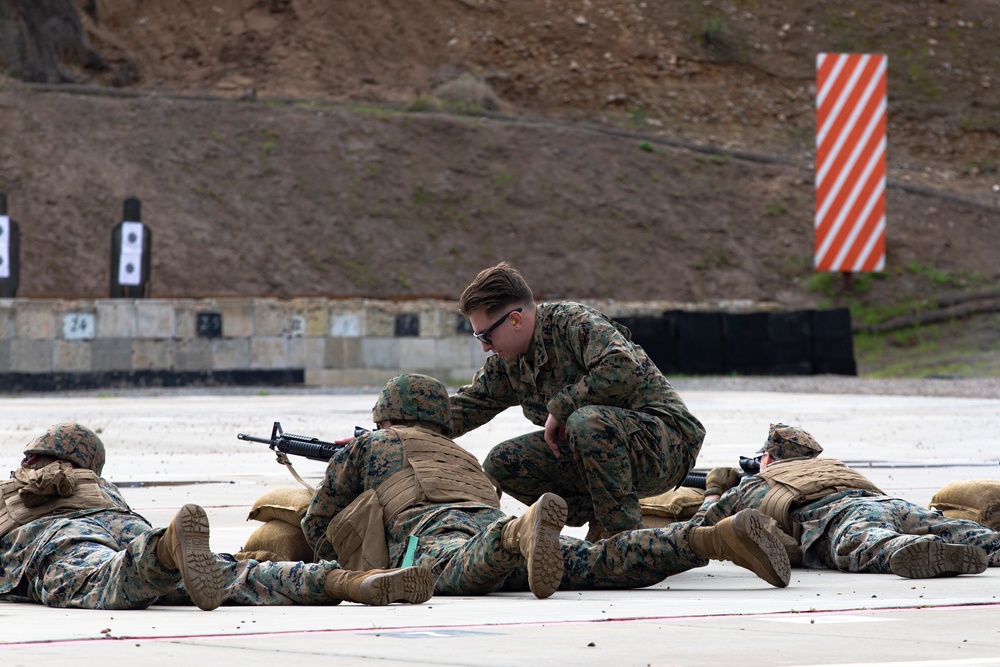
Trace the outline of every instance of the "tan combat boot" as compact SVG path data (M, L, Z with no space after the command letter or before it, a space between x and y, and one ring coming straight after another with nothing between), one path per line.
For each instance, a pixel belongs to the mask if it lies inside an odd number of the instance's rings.
M560 586L564 570L564 563L560 545L559 536L567 518L568 510L565 500L554 493L545 493L521 516L505 524L502 530L501 545L509 552L522 554L526 560L530 591L539 599L549 598Z
M398 569L386 569L363 571L335 570L328 573L324 585L324 591L332 599L348 601L373 606L382 606L396 602L423 603L432 597L434 590L434 578L430 571L422 567L409 567Z
M223 602L225 594L224 577L221 566L209 546L209 523L205 511L199 505L189 504L181 508L157 543L155 549L157 559L161 565L167 568L180 570L183 583L192 601L203 610L214 610Z
M988 556L985 550L977 546L946 543L933 540L922 539L906 545L893 553L889 561L889 566L892 573L905 578L927 578L965 574L980 574L988 568Z
M699 527L692 529L689 535L689 545L696 555L703 558L730 561L753 572L773 586L784 587L790 582L790 565L787 553L776 533L777 527L772 519L760 514L756 509L745 509L734 516L728 517L712 527Z
M233 556L237 561L248 560L254 560L260 562L278 562L288 560L277 553L267 550L253 550L249 551L242 551L234 553Z

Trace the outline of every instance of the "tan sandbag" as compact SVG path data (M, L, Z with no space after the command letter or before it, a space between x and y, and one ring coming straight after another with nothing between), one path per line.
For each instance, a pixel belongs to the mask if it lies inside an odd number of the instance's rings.
M678 521L673 516L669 517L659 516L643 513L642 518L643 528L661 528Z
M297 561L312 562L313 554L300 527L291 525L283 521L273 520L265 523L254 531L249 537L241 552L252 552L261 551L276 554L281 561Z
M704 490L688 487L681 487L652 497L642 498L638 501L643 514L643 523L648 527L660 527L665 524L688 519L694 516L704 500ZM660 517L664 522L655 521L653 517Z
M984 524L995 530L1000 530L1000 480L980 479L976 480L959 480L948 483L933 496L929 507L939 511L946 516L971 520Z
M307 510L312 498L312 494L304 488L276 488L266 492L257 499L248 515L247 520L254 520L266 523L273 520L277 520L298 527L302 518Z
M267 561L274 562L279 562L285 560L280 554L268 551L240 551L232 555L237 560L253 560L263 562Z

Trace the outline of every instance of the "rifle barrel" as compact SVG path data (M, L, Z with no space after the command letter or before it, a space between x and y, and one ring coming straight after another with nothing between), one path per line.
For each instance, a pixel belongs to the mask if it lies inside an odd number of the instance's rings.
M258 437L243 433L238 433L236 438L243 440L256 442L271 445L273 448L274 444L273 441L270 439Z

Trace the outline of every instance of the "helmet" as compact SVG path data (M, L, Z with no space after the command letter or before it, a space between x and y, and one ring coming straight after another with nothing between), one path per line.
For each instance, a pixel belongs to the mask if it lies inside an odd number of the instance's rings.
M819 456L823 449L812 435L802 429L784 424L779 423L770 425L768 440L758 453L761 454L766 452L778 459L783 459Z
M450 429L451 413L447 389L440 381L426 375L405 373L390 380L381 391L372 413L375 424L388 420L432 423L440 427L443 433Z
M35 454L52 456L72 463L78 467L93 470L97 475L101 475L105 461L105 448L100 438L90 429L77 423L70 422L53 425L42 435L31 441L24 449L25 456Z

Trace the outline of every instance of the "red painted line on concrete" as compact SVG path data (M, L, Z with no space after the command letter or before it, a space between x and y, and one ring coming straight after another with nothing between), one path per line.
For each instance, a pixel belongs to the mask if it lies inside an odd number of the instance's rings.
M371 635L478 629L495 629L529 627L586 625L593 624L686 622L702 620L716 620L730 618L746 619L820 615L846 615L940 611L1000 609L1000 603L974 603L965 605L892 607L848 609L811 609L807 611L791 611L751 614L732 613L728 614L642 617L564 621L537 621L520 623L408 626L377 628L354 628L292 631L254 632L242 634L224 634L145 636L109 636L97 638L22 642L8 642L0 644L0 650L7 648L45 647L90 644L97 642L177 642L213 640L254 639L348 634L357 635Z

